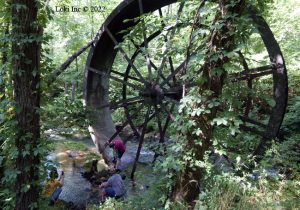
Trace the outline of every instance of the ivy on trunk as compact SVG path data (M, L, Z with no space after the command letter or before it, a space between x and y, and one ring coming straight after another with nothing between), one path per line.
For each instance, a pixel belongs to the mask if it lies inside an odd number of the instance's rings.
M41 31L38 25L37 19L38 5L38 1L26 0L12 0L12 49L13 57L12 61L13 71L14 98L15 104L15 116L17 124L17 129L15 137L15 144L17 148L16 169L18 173L15 187L16 195L16 202L15 209L37 209L37 204L39 193L39 171L40 157L37 149L40 141L40 124L39 120L40 94L40 43Z
M224 23L221 28L212 30L207 40L208 44L208 50L206 56L205 62L200 71L202 74L202 83L199 88L199 95L206 95L207 100L203 101L199 106L204 107L208 111L198 116L193 117L194 122L196 122L195 126L201 130L200 139L199 136L191 132L187 134L183 152L189 152L193 158L184 160L184 164L183 169L180 173L173 190L173 200L183 202L191 203L198 198L200 190L200 181L203 176L203 172L200 166L196 167L190 162L199 161L203 161L205 153L210 148L213 129L213 125L211 125L211 121L216 117L218 108L217 106L213 107L209 107L209 102L219 97L222 92L223 84L226 77L227 73L223 66L230 61L227 56L222 55L222 51L231 52L235 46L235 39L236 29L234 25L235 18L243 13L245 6L245 1L239 0L232 4L232 1L226 0L218 0L218 12L215 17L214 22ZM219 55L217 60L213 59L213 55ZM216 68L222 71L221 72L215 73Z

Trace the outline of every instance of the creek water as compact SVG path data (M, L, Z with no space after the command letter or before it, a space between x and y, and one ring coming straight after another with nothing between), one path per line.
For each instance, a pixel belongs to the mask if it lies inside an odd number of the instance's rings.
M92 187L89 181L83 178L81 173L83 172L84 159L87 154L83 152L76 152L76 154L71 154L75 151L68 150L62 147L55 150L55 152L50 154L50 158L54 159L54 161L58 166L58 170L59 172L63 170L65 178L64 179L63 191L60 195L59 199L63 200L69 203L70 202L79 207L86 206L90 199L90 195L92 190Z
M84 172L84 165L89 155L95 153L96 149L90 141L84 140L80 140L75 142L85 143L87 150L72 150L60 145L56 147L55 151L48 156L48 160L51 160L57 164L59 171L64 170L65 176L63 190L59 198L60 199L66 202L71 202L80 209L84 209L89 204L95 204L99 203L99 190L97 186L92 186L89 181L82 177L82 172ZM131 169L134 161L138 143L130 141L126 143L126 151L123 156L121 161L122 163L122 173L126 175L125 184L127 191L127 197L139 195L140 196L142 192L146 191L151 184L151 180L155 180L151 167L148 163L152 162L154 154L152 151L142 150L136 173L136 180L134 188L130 178ZM74 140L70 140L70 142L74 142Z

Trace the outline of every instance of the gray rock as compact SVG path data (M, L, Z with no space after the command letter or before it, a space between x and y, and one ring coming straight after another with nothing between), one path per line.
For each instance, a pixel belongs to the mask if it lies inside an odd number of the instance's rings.
M276 179L280 179L280 177L279 170L272 168L268 169L265 169L266 177L267 178ZM258 171L255 171L250 174L250 178L254 180L258 180L261 175L262 174Z
M121 165L120 169L123 170L124 170L134 163L135 160L138 147L138 143L137 142L127 141L126 146L126 150L124 154L121 159ZM153 162L155 153L152 151L145 148L142 148L140 154L140 156L138 162L141 163L151 163Z
M233 165L228 158L223 155L220 155L216 153L212 153L209 157L209 159L214 166L215 170L219 171L220 172L226 172L224 173L234 172L234 167Z

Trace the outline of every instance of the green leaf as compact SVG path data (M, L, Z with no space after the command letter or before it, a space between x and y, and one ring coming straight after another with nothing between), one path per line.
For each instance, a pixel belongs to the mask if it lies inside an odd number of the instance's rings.
M215 118L212 122L213 124L217 124L217 126L221 125L224 124L222 125L227 125L228 124L228 120L225 118Z

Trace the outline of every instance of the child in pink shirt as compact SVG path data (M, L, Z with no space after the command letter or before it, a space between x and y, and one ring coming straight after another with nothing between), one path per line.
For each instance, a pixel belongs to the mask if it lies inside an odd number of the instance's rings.
M123 155L126 149L126 148L123 142L120 138L119 139L118 137L114 139L109 145L110 148L113 148L114 152L114 159L113 163L115 163L115 169L119 169L120 164L121 160L121 158Z

